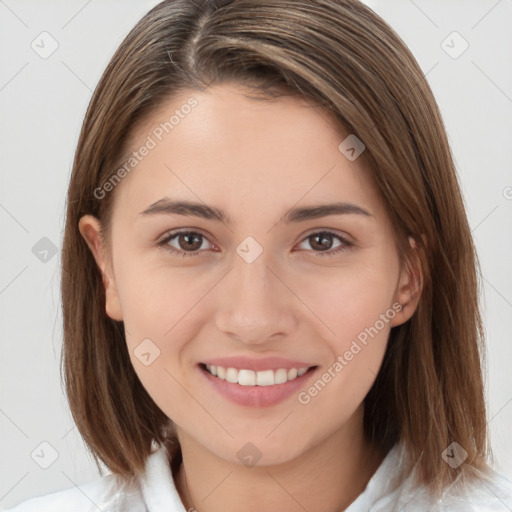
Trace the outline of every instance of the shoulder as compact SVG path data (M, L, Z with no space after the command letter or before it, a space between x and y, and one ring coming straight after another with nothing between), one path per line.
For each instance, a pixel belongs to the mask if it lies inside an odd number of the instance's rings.
M439 511L470 512L506 512L512 510L512 482L504 476L493 470L490 470L486 473L481 475L478 481L458 488L452 492L447 492L445 497L440 502Z
M459 480L443 491L440 499L434 498L426 486L417 486L414 476L415 468L408 468L405 461L405 449L403 445L397 444L390 451L376 472L368 483L363 493L347 508L345 512L512 512L512 483L504 476L490 468L484 472L475 473L475 477L471 482Z
M462 483L446 489L440 499L434 500L425 488L404 490L398 500L402 512L424 511L435 512L510 512L512 508L512 483L502 475L491 470L470 483Z
M165 446L154 446L154 449L147 459L144 471L130 479L125 479L118 475L111 473L82 485L30 499L10 509L3 509L3 512L99 512L145 512L152 510L185 511L178 492L175 487Z
M120 510L132 512L145 512L145 508L138 485L135 481L127 481L114 474L108 474L82 485L45 495L29 499L9 509L1 509L5 512L94 512L100 511L105 512L116 512Z

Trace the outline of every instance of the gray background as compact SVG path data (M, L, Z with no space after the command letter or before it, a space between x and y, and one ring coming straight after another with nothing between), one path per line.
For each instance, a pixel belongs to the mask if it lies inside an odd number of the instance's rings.
M156 1L71 0L52 1L0 0L0 224L1 228L0 307L1 323L0 384L0 506L9 507L26 498L78 485L99 476L72 421L60 383L59 362L62 335L59 293L61 240L64 218L65 195L79 131L91 93L111 56L129 30ZM512 345L510 335L512 324L512 31L512 0L366 0L368 4L384 17L407 43L425 71L443 114L461 181L483 271L482 305L488 342L487 387L489 418L497 469L512 479L512 369ZM59 47L44 59L39 54L50 49L53 40ZM39 35L45 30L50 36Z

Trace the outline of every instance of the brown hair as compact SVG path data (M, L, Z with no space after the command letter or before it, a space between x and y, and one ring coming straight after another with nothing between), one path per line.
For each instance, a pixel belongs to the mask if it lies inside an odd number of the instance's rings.
M304 97L330 112L347 133L355 134L367 147L361 157L370 169L392 221L401 255L409 255L408 237L415 239L423 275L423 290L416 312L408 322L392 329L382 367L365 401L364 427L367 438L386 450L398 441L404 442L410 463L417 463L419 481L435 490L447 487L459 475L466 476L487 468L488 446L481 365L483 336L478 304L477 259L444 126L435 100L422 71L407 47L392 29L370 9L356 0L167 0L157 5L137 23L116 51L93 94L78 141L68 193L67 214L62 252L62 293L64 332L62 363L69 404L79 431L96 459L104 462L112 471L127 478L141 471L150 452L152 440L167 445L174 465L181 455L170 421L149 396L133 370L125 342L123 323L110 319L105 312L105 294L100 272L78 229L78 221L85 213L97 216L107 232L115 190L100 200L93 192L110 178L128 147L134 127L174 93L190 88L202 90L212 84L233 81L261 91L263 97L282 94ZM469 455L464 464L454 471L440 456L453 441L459 443Z

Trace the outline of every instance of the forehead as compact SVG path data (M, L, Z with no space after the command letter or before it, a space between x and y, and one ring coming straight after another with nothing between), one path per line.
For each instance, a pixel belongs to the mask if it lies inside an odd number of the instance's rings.
M267 208L284 202L293 204L304 199L346 199L364 201L368 204L376 199L369 175L362 159L351 161L340 151L339 145L346 137L336 120L316 105L301 98L283 97L271 100L255 99L249 90L236 85L213 86L203 92L184 90L164 102L145 119L131 134L128 151L140 153L132 169L117 187L116 194L129 198L127 202L139 210L166 195L195 200L208 199L208 203L221 201L236 209L251 204L265 204Z

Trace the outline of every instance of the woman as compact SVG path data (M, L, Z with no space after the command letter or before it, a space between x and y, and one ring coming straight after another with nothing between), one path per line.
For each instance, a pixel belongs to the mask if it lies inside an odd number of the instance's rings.
M444 127L434 97L417 62L393 30L369 8L354 0L226 0L197 2L168 0L156 6L130 32L110 62L90 102L78 144L70 183L62 259L62 291L64 322L63 366L69 403L80 432L98 462L102 461L113 473L84 486L27 501L11 510L116 510L281 511L510 510L510 484L490 469L481 367L482 331L477 299L477 260Z

